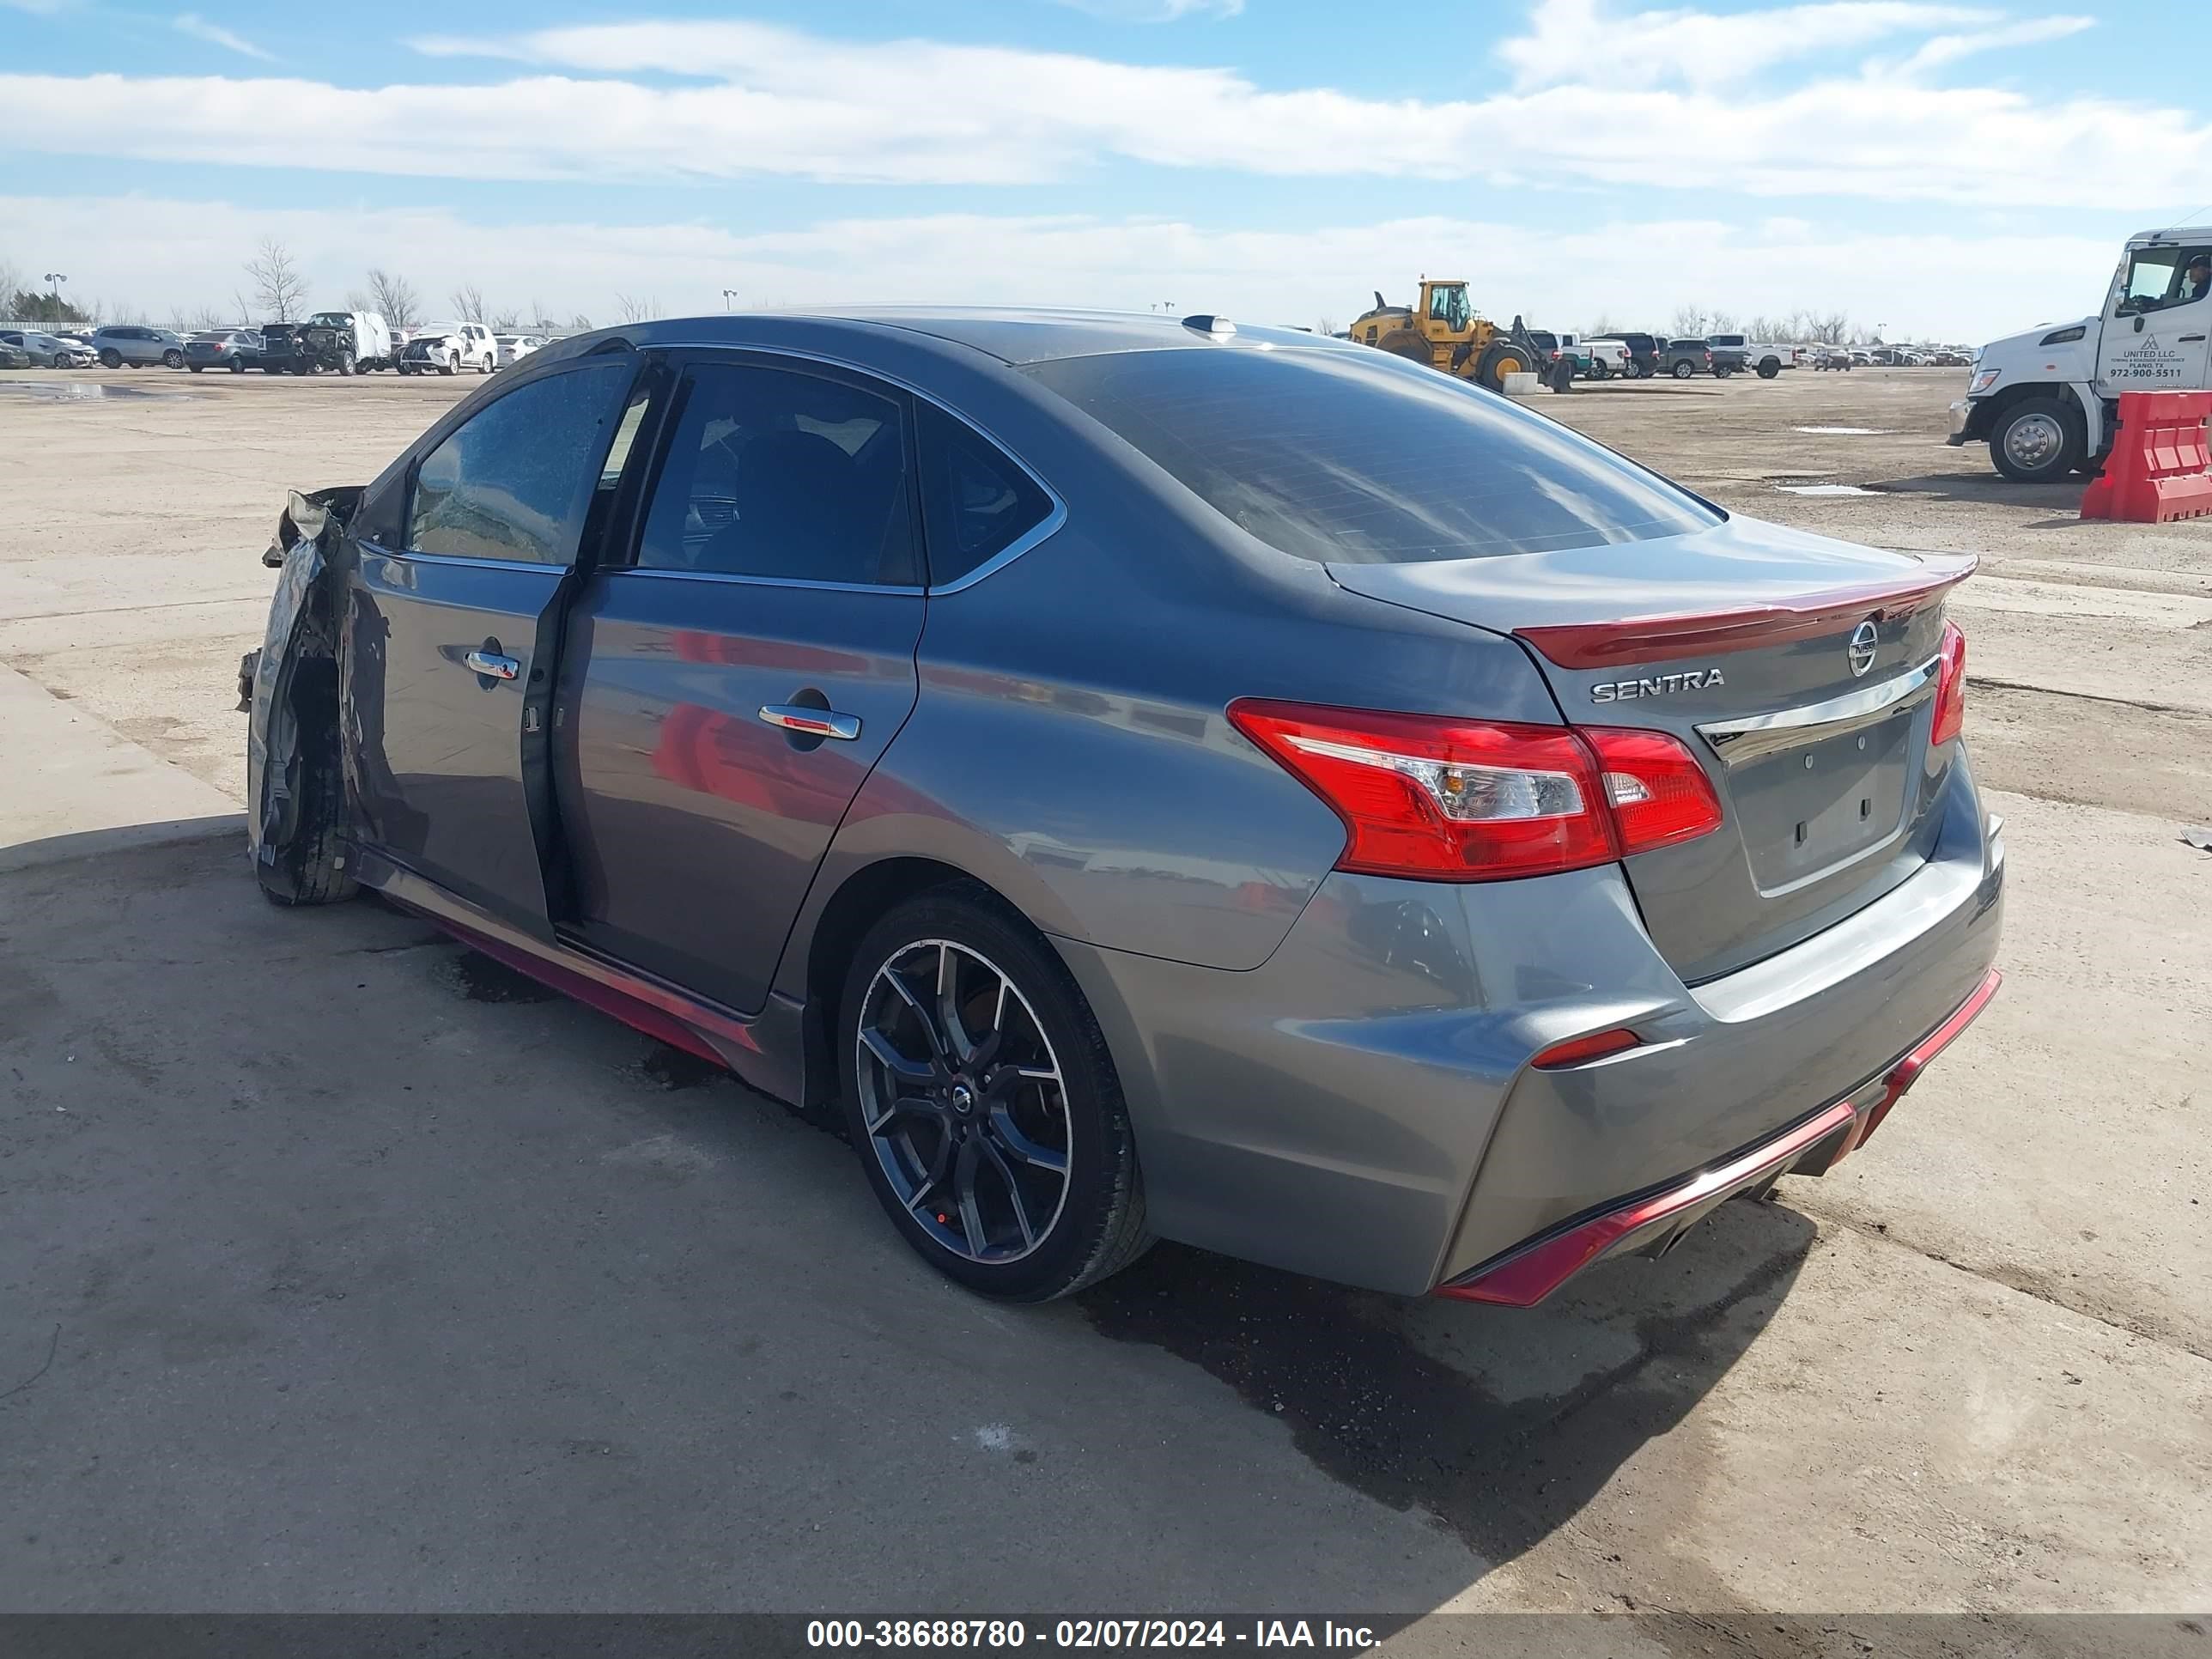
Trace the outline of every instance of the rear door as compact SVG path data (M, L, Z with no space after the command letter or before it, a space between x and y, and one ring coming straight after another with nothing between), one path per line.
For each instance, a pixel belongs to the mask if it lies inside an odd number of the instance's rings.
M924 606L912 403L906 393L866 377L772 354L702 353L682 358L628 560L610 562L586 580L568 620L559 698L558 765L564 839L576 881L572 929L581 943L742 1013L762 1006L787 934L830 839L865 778L914 706Z
M345 611L347 708L358 759L357 792L372 848L472 904L543 938L552 937L540 860L553 826L545 761L551 672L560 611L610 448L639 367L630 353L599 354L525 381L475 409L416 459L389 543L358 539Z

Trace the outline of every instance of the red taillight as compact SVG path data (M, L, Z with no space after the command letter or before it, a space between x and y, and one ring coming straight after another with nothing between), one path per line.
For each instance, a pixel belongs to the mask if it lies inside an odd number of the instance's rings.
M1937 679L1930 743L1940 745L1959 736L1964 725L1966 642L1957 623L1946 620L1939 644Z
M1639 1045L1641 1039L1627 1028L1617 1028L1554 1044L1537 1054L1530 1063L1539 1069L1554 1069L1578 1064Z
M1662 732L1614 728L1583 728L1581 734L1598 756L1606 792L1624 855L1650 851L1701 836L1720 827L1723 815L1709 776L1681 741Z
M1697 761L1681 743L1664 734L1601 728L1583 730L1242 700L1228 709L1231 723L1339 813L1348 834L1336 867L1358 872L1448 880L1503 879L1592 866L1706 833L1722 822L1717 799Z

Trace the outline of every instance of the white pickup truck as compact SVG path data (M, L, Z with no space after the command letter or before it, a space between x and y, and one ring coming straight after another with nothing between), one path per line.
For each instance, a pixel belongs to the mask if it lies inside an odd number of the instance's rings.
M2145 230L2128 238L2100 312L2072 322L2049 324L1989 343L1978 353L1966 398L1952 404L1951 445L1986 441L1997 471L2022 482L2046 482L2096 470L2111 445L2118 394L2127 391L2207 389L2209 334L2212 334L2212 228Z
M1717 333L1707 336L1707 343L1713 355L1715 372L1724 379L1729 373L1741 371L1755 372L1761 379L1775 379L1784 368L1797 367L1796 348L1786 344L1754 343L1741 333Z

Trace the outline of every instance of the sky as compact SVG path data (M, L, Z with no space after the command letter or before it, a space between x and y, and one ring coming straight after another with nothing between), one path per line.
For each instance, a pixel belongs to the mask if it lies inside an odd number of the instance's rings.
M2126 234L2156 225L2212 222L2212 113L2203 97L2212 11L2154 0L2068 7L1867 0L1653 9L1609 0L1523 0L1378 10L1299 0L678 0L629 15L590 0L386 0L354 17L284 0L207 0L181 13L103 0L0 0L0 269L66 272L65 295L164 321L251 291L242 264L270 237L297 257L313 305L336 307L377 266L408 278L434 313L465 283L514 313L617 321L626 302L665 314L860 301L1036 303L1209 311L1258 322L1346 325L1381 291L1402 302L1422 274L1466 277L1480 309L1553 328L1669 327L1682 307L1751 316L1842 313L1887 337L1975 343L2095 308Z

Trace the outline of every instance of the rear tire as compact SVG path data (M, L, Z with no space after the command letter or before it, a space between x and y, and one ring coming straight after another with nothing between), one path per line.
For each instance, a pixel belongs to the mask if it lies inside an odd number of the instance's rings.
M102 349L99 356L99 361L102 366L110 369L118 369L123 366L120 353L112 348Z
M356 371L356 359L351 353L342 353L337 364L337 373L343 377L351 377Z
M1692 377L1695 372L1693 366L1686 360L1680 360L1674 364L1671 371L1672 377L1679 380L1686 380Z
M2086 433L2080 409L2069 400L2051 397L2031 397L2017 402L2000 414L1990 434L1992 462L2002 475L2017 482L2036 483L2060 481L2085 462Z
M1151 1245L1134 1139L1105 1039L1070 974L1041 937L985 887L959 881L915 896L884 916L861 940L845 979L836 1024L843 1110L850 1136L877 1199L911 1247L941 1273L977 1294L1013 1303L1042 1302L1066 1295L1131 1265ZM902 1062L894 1074L885 1053Z
M163 367L173 369L183 367L185 362L182 351L172 349L164 352L161 361Z
M190 372L196 374L203 372L204 366L197 362L187 365Z
M1771 380L1778 377L1780 372L1780 365L1772 360L1767 360L1761 362L1757 370L1759 379Z

